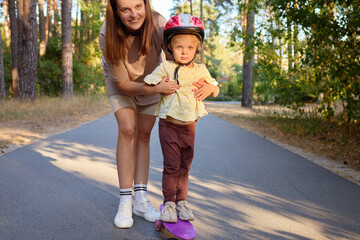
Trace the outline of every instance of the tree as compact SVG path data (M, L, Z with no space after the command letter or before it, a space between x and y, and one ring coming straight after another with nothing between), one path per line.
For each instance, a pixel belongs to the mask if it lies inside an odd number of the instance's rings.
M73 94L73 72L72 67L73 69L72 46L72 35L71 16L71 12L72 0L63 0L61 5L62 25L62 93L63 97L71 97Z
M54 19L52 31L52 36L55 37L57 36L58 30L59 13L58 8L58 0L53 0L53 7Z
M5 37L5 42L7 46L9 45L10 35L10 23L8 11L9 11L8 0L4 0L3 3L3 8L4 24L4 31L6 38Z
M3 55L2 45L1 30L0 31L0 102L5 100L6 98L5 88L4 73Z
M10 0L8 1L9 7L10 29L11 33L11 43L12 65L12 72L11 70L12 79L13 97L18 99L19 95L19 73L18 62L19 64L18 57L18 26L18 20L16 16L16 5L15 0Z
M53 11L53 0L47 0L47 14L45 20L45 40L46 44L48 43L51 33L51 22Z
M36 0L17 0L18 6L19 32L19 46L18 44L19 50L18 54L19 60L19 88L20 98L24 100L27 99L36 100L36 85L37 73L38 51L37 32L36 9Z
M279 20L287 20L293 24L294 28L294 54L295 60L292 64L298 65L295 70L300 71L308 69L306 73L302 74L297 73L292 75L295 81L288 83L291 88L291 96L289 104L293 104L295 99L300 99L309 94L309 90L303 86L309 86L315 89L313 95L321 95L318 111L327 119L337 118L339 122L356 123L360 116L360 40L359 36L360 32L359 26L360 20L360 5L359 1L342 1L338 0L330 1L314 1L309 4L302 4L297 0L286 1L282 0L269 0L270 4L274 12L276 12ZM300 42L298 47L297 35L300 30L305 39ZM342 110L338 119L334 114L338 109L340 103ZM299 53L301 61L297 62L298 54Z
M255 8L254 0L248 0L248 2L245 7L246 7L245 15L246 19L246 24L245 22L246 27L245 44L245 51L243 63L243 80L242 99L241 104L245 107L252 107L253 91L253 86L252 82L253 78L254 51L254 32L255 28L254 24L255 16L254 6Z
M44 7L44 0L38 0L39 10L39 34L40 44L39 51L39 55L42 56L45 54L46 44L45 28L45 24Z

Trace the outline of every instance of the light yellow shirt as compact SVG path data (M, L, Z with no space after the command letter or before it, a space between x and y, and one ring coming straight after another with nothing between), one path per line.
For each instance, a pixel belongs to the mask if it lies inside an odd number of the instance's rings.
M212 78L209 72L204 64L196 64L195 62L193 67L180 67L178 74L178 80L182 87L173 94L161 97L160 102L157 108L155 115L165 120L169 116L175 119L186 122L190 121L194 121L207 114L205 107L202 101L195 101L193 89L197 87L191 85L202 78L209 84L217 85L216 80ZM150 85L157 85L164 77L168 77L170 81L175 81L174 76L175 69L178 65L176 63L169 61L164 61L150 74L145 77L144 82Z

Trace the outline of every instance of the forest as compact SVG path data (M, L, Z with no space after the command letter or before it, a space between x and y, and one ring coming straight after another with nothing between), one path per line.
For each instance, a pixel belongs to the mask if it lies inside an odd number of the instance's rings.
M173 0L172 14L189 13L200 18L204 24L206 35L205 43L197 61L205 63L213 76L220 83L221 93L217 100L239 100L245 108L260 104L277 104L291 108L300 114L305 114L307 104L316 104L316 115L325 120L333 120L340 124L359 125L360 110L360 0L354 0L177 0ZM104 21L107 1L103 0L1 0L0 37L0 101L11 99L18 99L22 101L34 101L39 96L61 96L67 99L75 94L96 94L105 92L104 79L101 63L101 52L98 45L98 33Z

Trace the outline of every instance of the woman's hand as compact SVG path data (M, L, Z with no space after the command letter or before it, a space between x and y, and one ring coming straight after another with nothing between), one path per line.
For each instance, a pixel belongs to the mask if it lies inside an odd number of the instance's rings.
M170 82L168 77L166 77L162 79L162 80L159 84L155 86L156 88L156 92L161 94L164 95L169 95L173 93L181 87L181 85L179 85L175 82L171 81Z
M193 84L196 88L197 89L193 89L194 94L194 98L198 101L202 101L208 97L209 96L215 97L217 96L219 92L219 88L217 86L207 83L204 79L200 79L199 81L193 83Z

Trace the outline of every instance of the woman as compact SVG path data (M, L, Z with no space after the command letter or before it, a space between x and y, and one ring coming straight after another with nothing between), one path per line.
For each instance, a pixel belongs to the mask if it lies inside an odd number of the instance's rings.
M147 197L147 187L150 157L149 148L150 135L156 119L154 114L160 98L160 94L171 94L181 87L175 83L163 80L157 86L149 86L143 82L144 77L152 72L160 63L162 49L166 49L163 43L163 31L166 21L162 16L151 10L150 0L109 0L106 13L106 22L100 31L99 44L103 54L102 61L107 92L118 124L118 137L116 153L116 157L120 194L119 208L113 223L120 228L130 228L133 224L132 214L143 217L148 221L152 222L160 218L160 214L152 205ZM193 94L197 99L206 98L210 93L203 81L199 81L197 85L199 89ZM132 206L132 190L134 190L135 196L134 206Z

